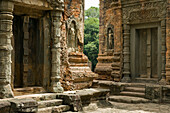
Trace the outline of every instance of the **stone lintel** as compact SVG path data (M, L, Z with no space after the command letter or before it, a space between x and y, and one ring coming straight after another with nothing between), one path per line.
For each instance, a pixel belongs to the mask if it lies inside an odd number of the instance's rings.
M53 10L53 9L49 4L47 1L41 0L10 0L13 1L15 5L27 7L29 7L41 10Z

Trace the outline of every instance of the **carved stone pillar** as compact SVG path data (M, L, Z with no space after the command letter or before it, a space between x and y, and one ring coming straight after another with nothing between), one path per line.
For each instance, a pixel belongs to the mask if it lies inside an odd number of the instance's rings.
M51 92L60 93L64 92L63 91L63 89L60 82L60 77L61 79L60 74L61 74L60 71L60 63L61 63L60 59L60 55L61 49L60 45L61 29L61 17L62 15L64 2L61 0L51 0L52 8L53 6L53 11L51 11L52 23L52 45L51 49L52 55L52 70L51 75L52 73L51 78Z
M123 74L124 76L121 81L124 82L130 82L131 78L130 80L130 26L128 24L124 24L123 28L124 26L123 40L124 40L123 47Z
M162 20L161 23L161 27L162 37L161 41L162 39L162 52L161 50L162 58L162 66L161 77L162 77L160 81L158 82L163 85L166 84L166 73L165 69L166 59L166 20Z
M11 87L11 62L12 64L11 57L11 52L13 48L12 47L11 43L11 39L13 35L12 31L12 27L13 21L12 22L13 17L13 13L12 15L14 5L12 4L14 3L7 1L9 0L1 0L0 3L0 98L9 98L13 97L13 93Z

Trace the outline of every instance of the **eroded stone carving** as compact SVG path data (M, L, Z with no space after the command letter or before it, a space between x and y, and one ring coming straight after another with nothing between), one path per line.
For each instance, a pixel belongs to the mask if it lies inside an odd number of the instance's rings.
M63 10L64 6L64 0L47 0L47 2L49 2L53 8L60 10Z
M67 40L68 52L73 52L78 51L78 46L80 45L78 45L81 40L80 41L80 37L81 37L79 33L81 32L78 30L79 26L77 21L78 21L76 18L72 17L69 19L68 20L66 26L67 24Z
M69 40L68 38L69 42L68 40L68 47L71 47L76 48L76 42L77 44L76 36L76 32L75 23L73 22L72 21L71 26L69 30L68 36Z
M108 39L107 43L108 49L114 49L114 38L112 29L108 29Z

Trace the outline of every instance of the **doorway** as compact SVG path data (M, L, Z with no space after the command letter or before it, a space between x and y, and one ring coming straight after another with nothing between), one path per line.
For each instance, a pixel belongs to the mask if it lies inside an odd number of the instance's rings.
M40 33L39 26L40 28L39 19L32 18L21 16L16 16L15 14L14 18L13 23L14 40L13 38L14 58L13 57L14 66L14 88L30 87L39 86L43 86L43 71L44 62L43 57L44 53L43 48L43 43L44 41L42 37L40 37Z
M161 31L160 24L158 23L151 23L153 24L141 25L132 25L131 28L131 37L130 41L131 45L131 73L132 79L141 78L148 78L159 79L161 76L161 66L162 68L161 61Z
M136 47L137 51L136 52L136 56L137 56L135 60L136 60L136 72L138 77L143 78L158 78L158 74L157 70L158 66L158 34L158 29L156 28L149 28L147 29L136 29L136 33L137 33L136 37L137 42Z

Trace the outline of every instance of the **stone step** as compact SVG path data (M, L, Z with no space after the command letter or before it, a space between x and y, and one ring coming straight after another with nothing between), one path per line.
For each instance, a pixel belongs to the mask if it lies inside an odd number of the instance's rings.
M111 66L114 67L119 67L120 69L121 66L121 62L113 62Z
M34 94L19 96L15 96L15 98L20 98L18 99L25 98L31 98L37 101L47 100L51 100L56 99L56 94L52 93L45 93L43 94Z
M38 104L38 108L42 108L55 106L62 105L63 100L61 99L53 99L55 100L51 100L39 101Z
M147 99L146 99L138 97L122 96L111 96L107 99L109 99L109 101L117 102L126 103L146 103L151 102Z
M119 77L115 77L114 80L116 82L120 82L121 80L121 78Z
M113 67L111 68L114 72L115 70L118 71L122 68L118 67Z
M133 92L124 91L120 93L120 95L127 96L137 97L141 97L144 98L145 97L145 93Z
M118 62L120 62L120 56L114 56L113 59L113 61Z
M82 58L84 56L81 54L73 54L68 56L71 57Z
M157 84L158 83L158 79L156 78L137 78L136 77L135 82L140 83L146 83L149 84L147 83Z
M132 87L145 88L146 86L146 84L144 83L129 83L124 85L127 87Z
M90 68L88 67L70 67L71 70L76 70L74 71L79 70L89 70L90 72Z
M50 107L42 108L38 109L38 112L36 113L60 113L70 110L70 106L68 105L59 105L61 106Z
M14 95L16 96L27 95L32 94L36 94L45 93L45 89L42 87L26 87L22 88L14 88Z
M134 92L138 92L145 93L145 88L137 87L125 87L125 90L124 91Z
M72 63L76 63L74 62L79 63L88 63L88 59L87 58L85 59L81 58L69 57L69 62Z
M89 67L88 63L70 63L70 66L73 67Z

